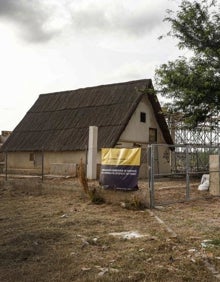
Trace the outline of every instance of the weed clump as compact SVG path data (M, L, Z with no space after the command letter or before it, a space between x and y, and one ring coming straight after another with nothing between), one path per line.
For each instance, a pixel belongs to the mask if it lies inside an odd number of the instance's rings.
M140 196L142 195L136 194L128 200L122 203L121 202L121 206L129 210L143 210L147 208L147 206L146 201Z
M101 204L105 203L105 200L100 193L96 188L90 189L88 183L88 179L86 177L85 169L85 165L83 163L81 158L80 164L78 168L78 177L79 181L83 188L85 194L88 195L92 203L97 204Z

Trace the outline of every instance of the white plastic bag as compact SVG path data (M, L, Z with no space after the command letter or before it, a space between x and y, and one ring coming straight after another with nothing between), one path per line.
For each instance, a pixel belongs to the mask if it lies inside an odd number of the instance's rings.
M209 174L203 174L201 179L201 183L198 187L198 190L203 191L207 191L209 188Z

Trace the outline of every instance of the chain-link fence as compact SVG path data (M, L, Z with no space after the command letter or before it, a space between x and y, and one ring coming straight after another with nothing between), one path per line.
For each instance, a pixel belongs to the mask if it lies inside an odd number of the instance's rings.
M154 207L160 205L197 199L212 196L208 190L201 191L197 188L201 183L202 175L206 174L209 175L209 161L210 155L216 155L220 156L220 148L217 146L191 145L178 145L154 144L148 146L149 188L150 207ZM218 167L214 172L220 173Z

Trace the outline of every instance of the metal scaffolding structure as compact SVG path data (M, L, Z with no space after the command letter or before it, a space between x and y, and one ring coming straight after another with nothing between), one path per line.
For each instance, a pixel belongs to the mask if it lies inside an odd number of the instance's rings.
M171 133L173 139L175 144L182 144L187 145L185 144L196 145L201 145L216 146L220 145L220 116L214 116L208 119L206 122L198 124L198 126L192 129L184 122L183 115L181 114L166 114L167 123Z
M175 172L184 170L186 166L186 155L188 154L188 169L199 172L207 173L209 168L209 155L214 154L219 154L220 150L220 115L214 115L205 122L200 124L195 128L190 128L184 121L183 114L177 113L179 114L166 114L167 123L171 133L175 145L180 145L180 147L176 147L173 154L172 169Z

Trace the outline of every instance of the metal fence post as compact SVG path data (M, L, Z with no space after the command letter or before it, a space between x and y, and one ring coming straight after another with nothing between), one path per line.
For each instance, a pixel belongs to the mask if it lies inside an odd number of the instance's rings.
M190 146L186 145L186 199L187 201L190 200L190 179L189 175L190 167L189 169L190 164L189 159L189 147Z
M150 195L150 208L154 208L155 204L154 189L154 146L152 145L150 145L150 154L149 158L150 162L149 164L150 164L149 168L150 167L149 175L150 179L150 185L149 189Z
M8 178L8 153L6 150L5 157L5 179L7 182Z
M42 160L41 167L41 178L43 183L44 179L44 151L42 148L42 157L41 162Z

